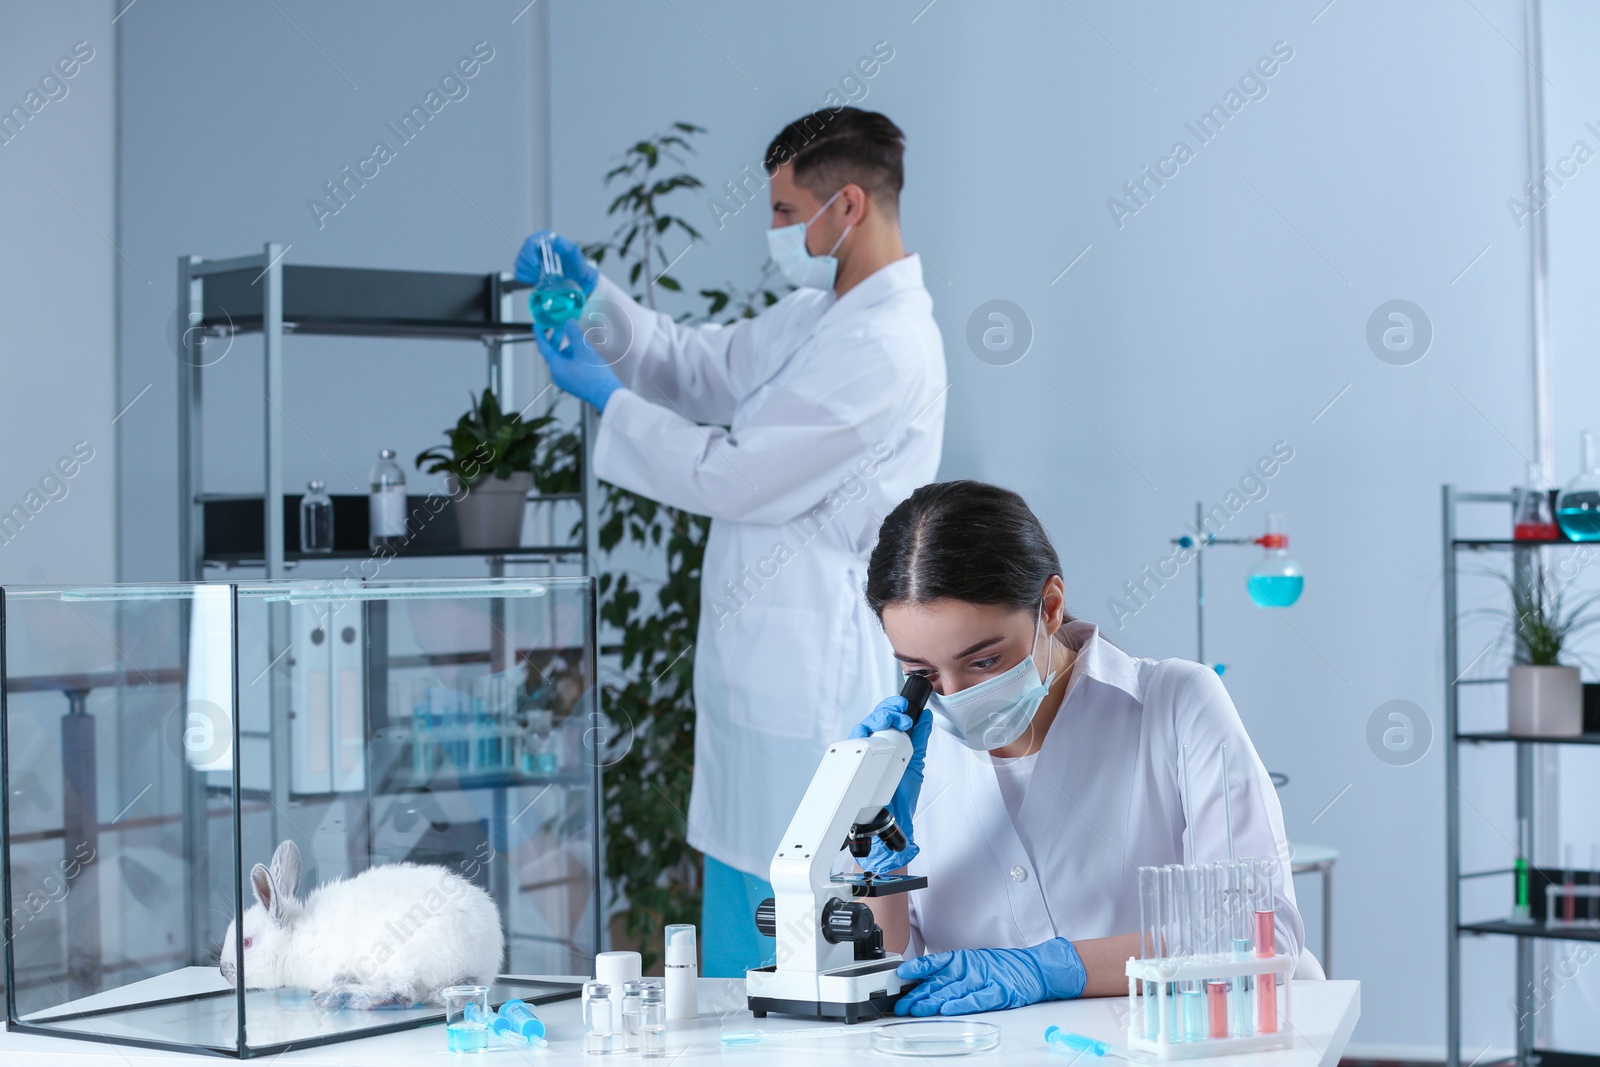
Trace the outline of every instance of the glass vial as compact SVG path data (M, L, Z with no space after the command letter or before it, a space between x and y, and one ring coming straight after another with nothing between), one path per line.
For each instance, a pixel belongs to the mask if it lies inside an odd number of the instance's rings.
M640 1023L642 1056L646 1058L665 1057L666 1011L664 989L657 985L647 985L641 995L641 1016Z
M395 460L396 453L391 449L383 449L377 462L370 472L369 521L369 547L375 550L382 548L398 548L404 542L406 531L406 486L404 472Z
M615 1043L613 1009L610 986L606 983L590 982L585 984L585 997L583 1007L583 1014L585 1029L584 1052L594 1054L608 1054L613 1051Z
M307 493L302 498L300 509L300 546L302 554L321 554L331 552L334 546L333 505L322 480L313 480L308 483Z
M633 980L624 983L622 997L622 1047L624 1051L639 1051L640 1045L642 1014L642 996L647 987L643 980Z

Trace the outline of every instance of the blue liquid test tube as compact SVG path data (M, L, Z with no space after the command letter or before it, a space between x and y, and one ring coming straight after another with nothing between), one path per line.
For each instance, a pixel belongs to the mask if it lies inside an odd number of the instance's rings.
M1236 960L1249 959L1253 949L1252 929L1253 915L1248 888L1249 876L1252 865L1249 861L1236 861L1229 864L1228 917L1232 958ZM1234 978L1230 995L1232 1036L1238 1037L1251 1036L1254 1032L1251 996L1251 981L1248 975Z
M1139 867L1140 933L1140 958L1145 960L1158 959L1162 954L1160 903L1160 869L1152 866ZM1161 1021L1158 1014L1158 982L1147 979L1143 982L1143 1032L1146 1039L1154 1041L1159 1035Z
M1173 864L1162 867L1162 894L1161 913L1165 937L1164 956L1180 960L1186 949L1187 916L1186 889L1182 866ZM1167 982L1165 992L1166 1011L1162 1021L1168 1042L1181 1042L1185 1039L1179 1016L1179 983Z
M1203 952L1205 870L1200 865L1189 865L1180 870L1185 889L1185 901L1183 941L1183 955L1191 962ZM1180 982L1180 1011L1185 1041L1202 1041L1207 1039L1207 1017L1203 981L1196 979Z

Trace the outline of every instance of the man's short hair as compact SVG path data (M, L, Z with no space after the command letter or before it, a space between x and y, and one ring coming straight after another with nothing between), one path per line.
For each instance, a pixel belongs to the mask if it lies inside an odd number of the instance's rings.
M789 124L772 140L763 163L769 176L781 167L792 164L794 181L821 200L828 198L851 182L864 188L883 211L897 215L898 198L903 185L904 134L884 115L851 107L818 110Z

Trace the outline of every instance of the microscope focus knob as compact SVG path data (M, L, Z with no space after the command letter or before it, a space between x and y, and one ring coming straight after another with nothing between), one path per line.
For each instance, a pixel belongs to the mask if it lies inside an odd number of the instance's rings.
M867 905L860 902L835 899L829 901L824 907L822 917L822 932L825 940L834 944L845 942L862 942L871 939L875 925L873 914Z
M755 912L755 923L759 933L767 937L776 937L776 913L775 898L769 897L761 902Z

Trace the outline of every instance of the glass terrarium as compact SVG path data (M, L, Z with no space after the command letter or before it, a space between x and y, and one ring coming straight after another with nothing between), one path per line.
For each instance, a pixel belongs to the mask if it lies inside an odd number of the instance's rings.
M247 1057L443 1020L437 988L469 980L493 985L491 1003L517 996L532 1003L576 994L600 945L599 804L603 729L595 699L595 609L591 578L410 581L272 581L59 589L7 588L0 595L4 679L0 761L5 793L6 1014L12 1030ZM243 937L232 929L244 909Z

